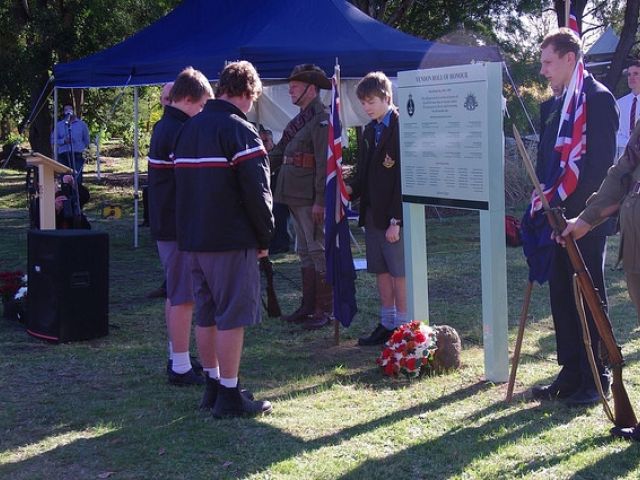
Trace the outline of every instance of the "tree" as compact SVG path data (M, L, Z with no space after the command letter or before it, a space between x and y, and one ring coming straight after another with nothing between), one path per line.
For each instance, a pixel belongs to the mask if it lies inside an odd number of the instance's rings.
M80 58L115 44L163 15L176 4L179 0L120 0L115 2L111 0L0 0L0 98L11 99L0 104L0 117L4 121L17 110L23 122L34 107L50 77L54 64ZM49 108L44 107L34 119L28 130L32 149L50 153L49 134L52 123ZM77 104L82 102L82 92L64 92L61 101L73 101Z
M623 22L620 35L620 40L617 46L609 69L603 83L613 92L619 81L629 54L636 41L640 6L640 0L627 0L624 11ZM583 35L594 28L602 29L602 26L610 23L617 10L621 9L620 1L600 1L574 0L574 8L579 27ZM553 4L557 15L559 26L565 26L565 0L554 0ZM587 29L583 28L583 19L587 15L600 20L600 24Z
M640 5L640 0L627 0L624 16L624 22L620 36L620 40L616 48L609 71L604 81L606 86L613 91L619 80L627 58L632 48L636 41L636 36L638 28L638 24Z

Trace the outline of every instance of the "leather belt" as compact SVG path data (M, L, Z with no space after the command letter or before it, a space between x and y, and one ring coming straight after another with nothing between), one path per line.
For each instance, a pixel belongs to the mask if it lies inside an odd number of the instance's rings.
M285 156L283 163L286 165L292 165L296 167L305 168L315 168L315 158L313 154L307 153L298 152L291 156Z

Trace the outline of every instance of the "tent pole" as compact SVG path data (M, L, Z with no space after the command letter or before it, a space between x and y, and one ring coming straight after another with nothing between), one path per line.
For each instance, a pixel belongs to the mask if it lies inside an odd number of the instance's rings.
M96 151L96 177L99 182L101 180L100 159L100 147L101 131L99 130L95 137Z
M58 147L57 142L58 108L58 88L54 87L53 112L53 156L54 160L58 161Z
M138 212L139 194L138 190L139 158L139 101L138 88L136 85L134 88L134 248L138 248Z

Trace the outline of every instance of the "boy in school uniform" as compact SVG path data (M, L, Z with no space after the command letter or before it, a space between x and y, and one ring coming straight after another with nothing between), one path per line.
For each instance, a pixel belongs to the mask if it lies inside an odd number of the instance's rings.
M357 343L362 346L385 344L395 329L408 321L407 316L406 284L404 266L404 253L402 236L402 213L399 130L399 114L392 102L392 87L390 81L383 72L370 72L359 82L356 92L364 110L372 120L365 128L355 178L347 189L353 198L360 198L359 224L365 228L367 271L376 275L376 281L381 304L380 322L369 336L360 338Z

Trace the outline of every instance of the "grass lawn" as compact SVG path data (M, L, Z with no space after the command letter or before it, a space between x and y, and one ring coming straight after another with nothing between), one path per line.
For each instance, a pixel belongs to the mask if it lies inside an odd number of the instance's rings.
M610 424L599 407L572 410L559 403L540 403L529 398L528 391L535 383L550 381L558 371L546 287L535 286L514 402L504 403L506 385L486 383L483 378L479 226L477 213L427 220L430 323L454 325L463 338L463 368L448 375L411 381L384 378L374 362L379 349L355 347L357 337L369 332L377 320L377 297L373 277L361 271L356 284L360 312L349 329L343 329L341 345L334 346L332 328L310 333L265 316L263 324L248 330L241 372L242 383L259 397L274 402L273 414L264 418L217 420L196 409L202 392L197 388L175 388L165 383L166 346L162 301L145 299L145 293L159 285L163 274L148 229L141 229L139 248L133 249L132 185L105 167L101 184L90 178L85 182L94 197L85 209L95 230L110 233L110 335L93 341L53 345L29 337L21 325L0 318L0 478L16 480L57 479L397 479L640 479L639 446L610 438ZM0 169L0 271L27 268L26 240L28 221L25 209L24 173ZM610 240L607 272L611 317L628 365L623 373L633 406L640 404L639 332L621 272L611 269L617 253L617 237ZM521 249L507 249L510 339L513 346L527 275ZM291 311L298 302L300 276L295 254L275 256L276 286L283 311ZM96 212L104 201L127 207L121 220L101 220Z

